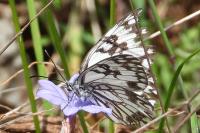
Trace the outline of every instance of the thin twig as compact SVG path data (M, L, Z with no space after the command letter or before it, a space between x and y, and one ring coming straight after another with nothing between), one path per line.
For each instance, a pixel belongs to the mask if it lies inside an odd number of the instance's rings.
M23 33L32 22L40 15L42 15L40 14L44 12L43 11L51 5L54 0L51 0L48 4L41 9L29 22L16 34L15 35L15 36L11 38L11 40L4 46L6 47L1 48L0 53L0 57L6 49L15 41L17 37L23 34Z
M200 15L200 10L199 10L195 12L177 21L171 24L165 28L164 27L164 31L166 31L170 29L183 23L199 15ZM145 37L144 41L152 39L160 35L161 34L160 31L158 31L152 34L146 38Z
M16 73L11 76L6 80L1 83L0 82L0 86L3 86L10 82L11 80L23 72L23 69L20 69L20 70L16 72ZM54 66L51 62L35 62L37 61L33 62L27 67L30 68L34 65L41 63L46 65L50 65ZM60 71L63 71L63 69L57 65L56 66Z
M25 86L19 86L17 87L7 88L4 90L0 90L0 94L7 93L20 90L25 88Z
M175 133L180 129L182 125L184 125L185 122L189 119L190 119L191 116L200 109L200 105L199 105L185 117L184 118L184 119L180 121L180 123L176 126L174 128L173 132Z
M172 117L173 115L173 117L185 114L187 112L185 111L176 111L172 112L176 114L173 114L169 115L169 117Z
M183 105L176 108L170 110L164 113L160 116L149 122L140 128L134 131L133 133L140 133L147 129L148 127L157 122L164 117L168 116L168 115L174 111L175 111L181 108L187 104L183 104Z
M100 122L106 119L106 117L103 117L97 121L90 127L89 126L90 130L94 130L95 126L96 128Z
M2 124L0 124L0 128L2 128L8 125L20 120L21 119L28 117L30 117L34 115L40 115L49 111L51 111L55 109L56 108L51 108L51 109L38 112L34 113L29 113L27 114L23 113L19 113L21 114L12 118L15 118L11 120Z
M5 105L0 104L0 107L5 109L9 111L13 109Z
M17 114L29 116L39 115L43 113L44 113L55 110L57 108L55 107L47 110L45 110L33 113L32 112L24 113L20 112L16 112Z
M156 90L159 101L162 111L162 113L165 113L164 107L162 103L160 95L158 89L156 82L155 77L153 74L151 67L151 65L149 55L147 52L148 48L147 50L144 45L144 40L142 34L142 30L140 30L138 22L136 20L136 26L139 31L139 35L141 39L141 46L143 47L145 55L145 57L147 60L148 65L149 69L150 75L152 78L154 83L155 89ZM167 121L167 126L169 132L170 130L170 128L168 123ZM137 18L134 19L137 20ZM138 15L137 13L136 15Z
M16 107L16 108L11 110L8 112L4 114L0 117L0 120L15 113L20 113L19 110L20 110L28 105L29 105L29 101L27 99L27 101L18 107ZM35 98L36 102L39 98Z
M164 117L168 116L171 112L172 114L172 112L184 107L184 106L188 106L192 101L195 97L197 97L200 92L200 91L197 91L196 93L189 98L189 100L188 100L178 107L177 107L173 109L169 110L165 113L151 121L146 124L140 128L134 131L133 133L139 133L143 131L153 124L155 123Z
M188 104L192 102L193 99L197 97L200 93L200 89L198 89L198 91L194 93L194 95L187 100L187 102Z
M18 107L12 110L11 110L5 114L3 114L0 118L0 120L4 118L5 117L10 116L10 115L15 113L22 109L23 108L28 105L29 102L27 101ZM36 98L36 100L37 100L37 99Z

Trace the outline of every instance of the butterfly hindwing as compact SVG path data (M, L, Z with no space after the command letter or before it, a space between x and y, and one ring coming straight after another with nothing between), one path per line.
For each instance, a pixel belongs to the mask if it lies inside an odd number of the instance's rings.
M90 67L83 72L81 74L78 79L79 84L81 85L90 92L92 97L96 100L97 104L111 108L113 110L113 114L110 117L113 121L133 127L137 127L145 123L147 119L153 118L152 117L153 104L149 100L148 94L145 89L148 87L148 78L144 69L139 59L130 55L122 54L124 55L119 55L108 58L101 61Z

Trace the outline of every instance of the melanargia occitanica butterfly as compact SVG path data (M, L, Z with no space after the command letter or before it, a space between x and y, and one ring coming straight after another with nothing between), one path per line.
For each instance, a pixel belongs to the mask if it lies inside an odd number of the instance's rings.
M155 103L153 96L157 94L154 85L154 81L152 76L150 73L150 68L147 56L153 53L151 49L147 49L146 53L149 54L145 55L144 49L141 45L141 38L138 33L144 35L147 31L144 29L139 30L136 25L141 10L136 10L128 15L122 19L100 39L97 43L89 52L85 58L82 64L80 69L79 76L71 86L72 89L75 89L77 95L84 98L91 97L95 100L98 105L110 108L112 109L112 115L108 117L115 122L131 127L136 128L145 124L149 120L153 118L153 107Z

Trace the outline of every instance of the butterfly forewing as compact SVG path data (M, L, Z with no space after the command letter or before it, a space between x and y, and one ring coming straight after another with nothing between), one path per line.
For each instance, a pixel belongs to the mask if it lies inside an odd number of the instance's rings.
M138 21L138 17L141 11L142 10L135 10L137 11L131 13L127 16L120 20L118 24L117 24L105 34L103 38L101 38L95 46L90 50L82 64L80 72L84 71L84 70L98 62L106 58L121 54L129 54L134 56L135 57L145 56L144 50L140 45L140 39L138 35L139 34L139 30L136 27L136 22ZM144 29L140 31L142 34L146 34L146 30Z
M148 97L148 94L145 89L147 88L148 84L148 78L140 60L134 56L130 55L122 54L124 55L119 55L108 58L101 61L90 67L83 72L81 74L78 79L78 84L82 85L85 89L89 90L90 94L96 101L100 105L106 106L112 109L114 113L110 117L113 121L133 127L137 127L144 124L146 120L152 118L153 104L148 100L153 100Z

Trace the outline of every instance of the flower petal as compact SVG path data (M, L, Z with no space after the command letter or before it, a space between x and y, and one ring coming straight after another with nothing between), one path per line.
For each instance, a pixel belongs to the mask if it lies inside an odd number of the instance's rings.
M68 95L71 95L71 99L69 103L64 105L64 103L61 107L62 112L63 111L66 116L70 116L76 114L78 111L83 110L90 113L98 113L102 112L107 114L108 116L111 115L112 111L112 109L105 107L100 106L93 104L90 100L90 98L86 99L88 100L82 101L81 98L77 97L74 92L72 92Z
M83 108L81 109L87 112L94 113L98 113L102 112L107 114L108 116L112 114L112 109L110 108L103 107L95 105L91 105L87 106L81 107Z
M63 111L66 116L70 116L76 114L78 111L83 110L90 113L98 113L103 112L101 113L106 113L108 116L112 114L112 109L108 108L95 105L87 105L89 106L75 107L69 107L69 106L65 108L64 109Z
M59 105L62 111L64 112L65 116L70 116L75 115L78 111L83 110L90 113L98 113L103 112L101 113L106 113L108 116L112 114L112 109L108 108L104 106L97 106L99 105L95 104L94 99L89 97L85 100L82 99L76 95L75 91L72 90L72 91L66 93L64 90L50 81L46 80L39 80L39 88L36 94L36 96L47 100L52 103L56 105ZM76 79L77 79L79 75L77 74L75 74L71 79L70 83L74 83Z
M56 105L61 105L63 103L67 102L67 95L63 92L61 88L60 88L50 81L46 80L40 80L38 81L39 85L39 88L36 93L36 96L47 100L52 103Z
M72 85L79 76L79 74L77 73L75 74L70 78L69 83L72 83Z

